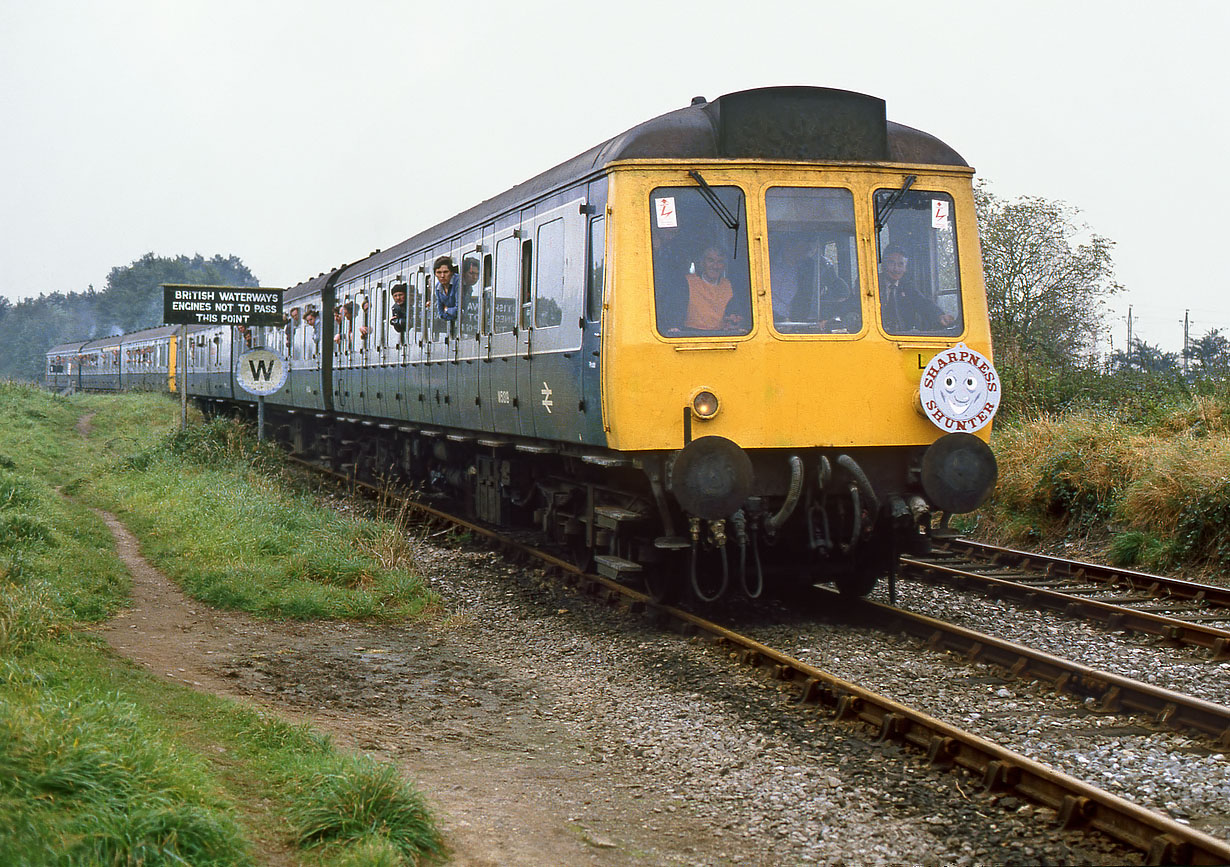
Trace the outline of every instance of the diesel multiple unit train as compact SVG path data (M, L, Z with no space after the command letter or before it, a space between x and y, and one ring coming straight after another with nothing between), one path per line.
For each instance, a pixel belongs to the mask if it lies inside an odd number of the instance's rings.
M401 243L287 289L282 328L190 327L184 345L171 327L54 348L48 353L47 384L91 389L182 388L207 412L253 412L253 399L235 385L236 358L250 346L280 352L290 368L284 387L266 398L266 427L292 450L370 478L387 478L453 497L480 521L538 527L604 575L643 582L658 600L686 591L703 600L830 582L846 593L866 594L902 553L927 549L935 522L981 504L997 477L986 426L998 406L970 169L953 149L927 133L886 120L883 100L820 87L783 87L737 92L654 118ZM177 373L179 353L187 353L187 382Z

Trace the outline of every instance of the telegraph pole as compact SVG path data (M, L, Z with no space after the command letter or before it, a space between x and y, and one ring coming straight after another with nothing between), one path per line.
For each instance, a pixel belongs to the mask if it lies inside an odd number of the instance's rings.
M1188 355L1189 343L1189 319L1190 309L1185 309L1184 327L1183 336L1183 369L1185 377L1188 373L1189 357Z

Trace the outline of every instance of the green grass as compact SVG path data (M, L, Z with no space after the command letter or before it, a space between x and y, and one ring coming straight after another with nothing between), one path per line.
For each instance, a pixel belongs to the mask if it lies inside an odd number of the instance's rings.
M142 542L143 554L196 598L218 607L243 610L263 617L397 619L418 615L433 600L411 561L403 526L322 509L311 492L297 491L279 482L280 453L254 442L244 428L230 421L220 420L168 438L73 486L74 493L100 506L115 509Z
M178 433L176 404L151 395L52 397L27 386L0 385L0 641L0 862L36 865L244 865L271 847L307 864L417 864L442 858L443 843L419 795L391 766L336 751L325 737L211 696L167 684L117 657L80 626L111 616L125 601L131 582L102 520L77 499L124 515L145 549L203 598L270 616L406 617L427 604L401 529L374 521L340 517L282 483L277 452L258 446L240 427L218 423ZM90 436L82 437L73 427L85 413L92 413Z
M72 674L35 657L30 659L44 679L55 674L57 682L34 688L28 684L35 672L27 669L25 689L9 684L0 701L0 811L11 819L0 832L0 848L16 863L250 864L250 850L234 812L200 758L177 746L123 691L100 693L97 688L73 682ZM90 667L83 660L77 671Z

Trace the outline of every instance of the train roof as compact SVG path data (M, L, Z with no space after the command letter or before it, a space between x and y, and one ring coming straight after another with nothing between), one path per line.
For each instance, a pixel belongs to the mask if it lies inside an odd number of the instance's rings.
M118 335L112 335L83 342L79 341L69 344L62 344L49 350L47 354L51 354L57 351L79 351L117 346L140 341L161 339L178 333L180 326L176 325L163 325ZM201 330L201 326L189 326L190 331Z
M126 343L141 340L146 340L157 339L169 336L178 333L180 326L176 325L163 325L124 334L120 336L122 342Z
M689 106L652 118L516 186L398 244L347 266L340 279L391 263L546 193L595 173L614 162L635 159L759 159L816 162L888 162L967 167L966 161L950 146L926 132L887 120L884 100L869 95L830 88L793 86L761 88L731 93L709 101L697 96ZM288 297L302 297L320 290L330 277L325 272L288 290Z

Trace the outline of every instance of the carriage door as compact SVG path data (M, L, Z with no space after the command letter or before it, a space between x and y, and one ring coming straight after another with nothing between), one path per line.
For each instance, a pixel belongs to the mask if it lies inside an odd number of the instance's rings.
M349 331L346 313L347 305L351 303L355 287L354 283L337 287L332 313L333 321L332 344L332 377L333 407L340 412L355 412L358 392L358 384L353 377L351 367L354 361L348 343Z
M413 273L408 259L394 265L383 291L384 302L380 327L378 331L382 347L384 370L388 378L387 383L386 405L390 416L401 419L407 418L410 405L407 360L412 337ZM400 331L393 326L396 304L394 296L403 293L400 313L395 315L404 328Z
M456 240L443 255L448 255L454 266L458 287L458 309L456 318L452 320L441 320L443 330L441 347L443 363L440 367L444 382L442 403L436 404L436 421L454 427L466 427L460 420L459 411L463 408L465 388L460 365L461 350L464 341L463 324L464 302L462 296L460 272L464 246ZM469 338L472 344L473 336L472 329Z
M575 440L581 399L580 352L582 340L582 313L586 267L585 245L586 207L583 200L577 199L538 216L534 240L533 299L525 352L519 364L525 410L531 410L535 435L542 439ZM527 413L522 411L523 427Z
M496 233L494 284L487 358L479 365L486 385L480 388L480 396L491 408L492 430L508 434L520 434L518 414L516 374L519 308L521 293L521 234L519 228L507 227Z
M584 442L599 444L605 443L602 421L600 385L601 381L601 317L605 279L605 215L590 216L588 223L587 266L583 321L582 345L579 363L582 393L580 405L581 435Z
M428 256L425 268L424 302L425 330L423 334L423 387L426 403L426 418L436 424L448 424L448 394L447 371L449 356L448 338L451 323L439 317L435 297L436 282L433 268L434 258L450 253L446 247L440 247Z
M410 277L410 321L407 334L409 344L407 358L407 387L408 415L411 420L422 423L430 421L431 415L426 384L425 366L429 353L427 339L430 334L430 299L431 293L430 250L422 254L427 260L416 264Z
M494 278L495 260L494 226L486 226L483 231L481 248L474 253L480 264L478 315L478 334L474 384L476 404L479 410L479 427L486 431L495 431L495 420L489 380L490 376L495 296Z
M452 343L452 363L450 367L449 382L454 424L459 427L471 430L482 429L480 402L478 398L478 379L483 340L480 312L483 286L483 246L480 233L474 232L465 238L456 260L460 269L458 318Z
M516 341L516 368L517 382L516 401L521 434L535 437L534 404L539 399L532 372L532 361L535 344L534 325L534 291L536 267L535 250L536 243L532 209L522 212L522 227L520 251L520 287L517 324L515 329Z
M374 330L374 298L380 281L378 272L363 276L361 291L353 299L353 317L350 324L352 349L356 363L359 367L360 397L359 410L367 415L380 415L382 410L380 400L377 396L377 355Z

